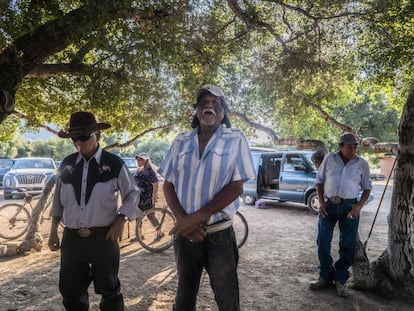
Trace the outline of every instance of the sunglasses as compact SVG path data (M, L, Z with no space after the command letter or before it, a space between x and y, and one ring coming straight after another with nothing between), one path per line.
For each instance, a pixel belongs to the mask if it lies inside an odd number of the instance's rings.
M84 135L75 137L71 137L72 141L75 142L79 140L80 142L84 142L88 140L93 136L94 132L91 133L86 135Z

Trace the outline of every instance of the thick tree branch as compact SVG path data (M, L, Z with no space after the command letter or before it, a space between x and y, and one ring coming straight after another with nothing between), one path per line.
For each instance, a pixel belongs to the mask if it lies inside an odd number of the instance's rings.
M76 64L82 63L83 60L85 56L91 49L92 48L88 45L83 45L76 54L71 63L78 63Z
M306 102L307 105L317 111L323 119L327 122L332 126L341 130L344 132L349 132L356 133L356 131L351 127L347 125L343 124L339 122L335 119L333 118L325 111L319 106L313 103L308 101L309 102Z
M278 135L276 134L274 130L268 127L258 123L251 121L246 115L246 114L234 111L230 112L230 116L234 116L240 119L249 126L253 128L263 132L267 134L271 139L274 142L278 141L279 139Z
M285 40L283 40L282 36L275 31L271 25L262 21L257 20L251 17L245 12L242 9L239 5L237 1L238 0L227 0L227 2L230 8L238 18L244 22L247 26L249 28L253 28L259 30L266 30L270 32L279 43L283 46L286 44Z
M106 146L102 149L109 150L117 148L121 148L119 149L125 148L130 146L139 138L150 132L168 128L173 126L173 124L166 124L166 125L150 128L138 134L132 138L130 140L123 143L115 143L111 145Z
M48 126L43 124L38 124L37 126L44 129L45 130L57 136L58 132L59 131L55 130ZM27 120L29 118L26 115L18 111L15 111L15 110L11 113L17 116L18 118Z
M297 150L315 150L315 152L312 156L312 160L317 168L318 168L324 157L328 153L328 149L322 141L316 140L307 140L300 138L299 139L295 138L280 139L273 129L258 123L252 122L245 114L238 112L233 111L229 114L240 119L244 122L249 126L255 129L263 132L270 136L270 137L274 145L282 145L295 146Z
M305 17L316 21L317 20L327 20L350 16L357 16L357 17L366 15L367 14L363 11L349 11L345 10L339 13L334 14L326 16L320 15L315 15L311 14L311 8L309 9L305 9L298 6L291 5L286 3L282 0L263 0L268 2L277 4L291 11L297 12Z

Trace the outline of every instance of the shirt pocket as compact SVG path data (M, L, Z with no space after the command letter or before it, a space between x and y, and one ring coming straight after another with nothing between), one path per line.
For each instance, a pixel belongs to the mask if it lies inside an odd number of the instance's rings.
M232 164L236 162L235 159L236 158L232 159L232 155L229 150L228 150L221 148L216 148L213 152L212 164L211 169L214 171L221 171L223 166L224 167L228 170Z
M352 170L349 174L349 176L350 180L355 181L361 181L362 171L361 169L354 169L356 170Z
M176 169L178 172L182 172L191 169L191 164L192 150L185 150L187 151L183 151L178 154L178 161Z

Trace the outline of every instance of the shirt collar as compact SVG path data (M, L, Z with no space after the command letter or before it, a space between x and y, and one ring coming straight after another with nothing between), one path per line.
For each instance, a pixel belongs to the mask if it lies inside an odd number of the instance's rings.
M98 148L94 155L89 159L89 161L93 158L95 158L95 160L99 166L101 160L102 154L102 149L99 144L98 147ZM85 160L86 163L87 161L79 152L75 163L76 164L78 164L82 159Z
M334 154L339 158L342 159L340 153L339 149L338 152L337 150ZM355 157L350 160L351 161L356 161L361 158L359 157L361 156L356 155Z

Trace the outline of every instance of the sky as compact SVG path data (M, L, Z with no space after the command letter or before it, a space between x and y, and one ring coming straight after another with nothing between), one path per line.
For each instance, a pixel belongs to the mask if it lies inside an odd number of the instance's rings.
M26 140L31 141L42 140L46 140L50 138L56 137L58 136L54 135L47 131L43 129L39 129L41 130L38 133L30 132L25 133L22 135Z

